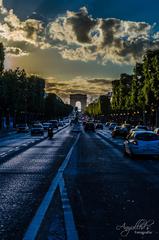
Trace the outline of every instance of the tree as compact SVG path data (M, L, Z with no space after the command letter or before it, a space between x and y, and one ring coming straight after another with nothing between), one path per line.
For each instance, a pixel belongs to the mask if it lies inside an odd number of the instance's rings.
M64 103L61 98L57 96L57 95L53 93L49 93L47 97L45 99L45 118L48 119L54 119L61 118L67 116L72 112L73 108L73 107L69 105Z
M116 80L112 81L112 93L113 91L111 105L113 110L116 111L118 111L120 109L120 105L119 101L120 97L120 80Z
M4 62L5 56L3 43L0 43L0 75L2 75L4 68Z
M145 104L145 100L143 90L144 85L145 81L145 78L143 68L143 64L141 63L136 63L136 66L134 67L133 80L132 78L131 91L130 102L131 108L133 111L140 110L144 109Z

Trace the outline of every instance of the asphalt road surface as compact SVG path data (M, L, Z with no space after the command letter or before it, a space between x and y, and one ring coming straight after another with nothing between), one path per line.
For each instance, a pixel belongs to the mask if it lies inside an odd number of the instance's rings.
M41 226L36 239L41 240L75 239L86 240L115 240L126 239L131 240L146 239L159 240L159 234L159 159L139 159L133 160L123 155L122 148L123 139L112 139L108 130L86 133L82 131L81 133L71 131L71 128L66 128L55 135L54 139L50 141L46 140L30 148L24 152L8 160L0 166L0 239L8 239L17 240L22 239L41 203L52 181L55 177L59 168L66 160L71 147L75 144L69 157L68 165L63 170L63 174Z

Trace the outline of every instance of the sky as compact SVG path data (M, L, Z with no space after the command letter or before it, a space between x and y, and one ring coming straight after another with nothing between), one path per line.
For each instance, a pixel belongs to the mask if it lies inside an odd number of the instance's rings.
M5 68L14 68L18 67L23 68L30 74L37 74L46 79L46 90L49 92L55 92L64 99L68 100L69 94L78 93L87 94L91 100L111 90L111 81L119 78L121 73L125 73L132 74L133 68L137 61L141 61L144 54L147 49L155 49L159 47L159 16L158 14L159 4L158 0L94 0L38 0L34 1L30 0L25 1L17 0L4 0L0 2L2 6L0 9L0 41L4 43L6 50Z

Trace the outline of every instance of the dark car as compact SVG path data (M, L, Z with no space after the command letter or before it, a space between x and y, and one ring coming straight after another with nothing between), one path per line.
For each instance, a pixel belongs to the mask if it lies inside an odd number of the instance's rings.
M52 120L48 121L52 124L52 128L54 128L58 129L59 125L58 121L56 120Z
M143 125L137 125L135 128L135 130L139 130L137 131L144 130L148 130L148 127Z
M93 122L87 122L84 127L84 130L87 131L93 131L94 133L95 129L95 126Z
M31 135L44 135L44 129L42 125L43 124L33 124L31 130Z
M112 132L112 137L122 136L122 127L118 126L116 126Z
M50 126L51 128L52 124L50 123L46 122L42 124L45 131L47 131Z
M112 130L112 132L117 125L117 123L111 123L109 126L109 130Z
M29 132L29 128L27 124L26 123L24 124L18 124L16 125L16 129L17 133L24 133Z
M103 124L101 123L97 123L96 125L96 129L100 129L103 130Z

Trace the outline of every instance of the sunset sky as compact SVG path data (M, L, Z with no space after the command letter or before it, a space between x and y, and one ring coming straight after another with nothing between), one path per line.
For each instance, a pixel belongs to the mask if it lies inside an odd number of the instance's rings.
M140 61L146 49L150 48L154 49L159 47L159 19L158 10L159 4L157 0L128 0L107 0L75 0L29 0L25 1L19 0L4 0L0 12L0 39L4 44L6 48L6 54L5 68L11 68L20 67L25 69L29 73L34 73L40 75L46 79L47 83L47 90L56 93L65 99L67 99L70 93L85 93L93 98L105 93L111 88L111 80L120 78L119 77L122 72L131 73L134 65L136 61Z

